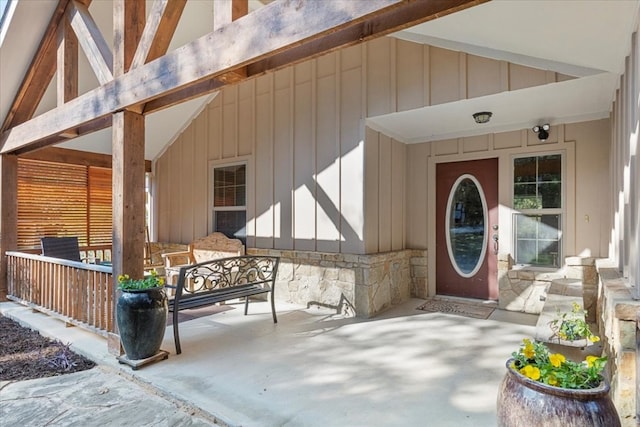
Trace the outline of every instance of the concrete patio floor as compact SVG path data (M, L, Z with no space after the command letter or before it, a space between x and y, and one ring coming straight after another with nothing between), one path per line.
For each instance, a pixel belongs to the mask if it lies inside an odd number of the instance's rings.
M261 302L251 302L248 316L243 315L242 305L231 305L229 310L180 324L182 354L175 355L172 327L168 327L162 348L170 352L169 359L133 371L108 353L105 339L76 327L65 327L64 323L14 303L0 303L1 313L40 331L44 335L72 344L71 348L101 365L95 375L118 376L123 386L131 379L165 399L168 407L187 403L203 411L206 420L233 426L492 426L496 423L496 398L498 386L505 372L505 361L520 345L522 338L534 336L537 316L496 310L487 321L448 314L424 312L416 309L425 300L413 299L373 319L343 318L324 308L294 306L281 303L276 304L279 324L272 324L269 304ZM122 425L134 425L123 414ZM167 422L144 425L180 425ZM104 424L95 418L95 426Z

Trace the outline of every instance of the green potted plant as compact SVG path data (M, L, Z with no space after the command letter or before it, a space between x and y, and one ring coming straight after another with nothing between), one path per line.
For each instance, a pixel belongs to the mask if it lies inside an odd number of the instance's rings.
M615 407L609 396L609 386L602 374L608 358L591 355L579 362L570 360L560 353L552 353L544 343L525 339L517 352L512 353L512 358L507 361L507 372L499 388L497 403L498 426L519 426L523 425L540 426L604 426L613 427L620 426L620 421Z
M149 274L140 279L132 279L128 274L120 275L118 279L118 288L121 292L116 305L116 319L121 341L126 355L129 360L140 360L149 358L157 354L163 339L166 326L168 307L168 301L164 289L164 278L159 276L153 269Z
M591 332L590 327L586 320L587 312L579 304L574 302L572 305L572 311L563 313L557 312L557 317L549 322L550 327L554 333L550 339L555 339L567 341L587 340L591 343L599 342L600 338Z

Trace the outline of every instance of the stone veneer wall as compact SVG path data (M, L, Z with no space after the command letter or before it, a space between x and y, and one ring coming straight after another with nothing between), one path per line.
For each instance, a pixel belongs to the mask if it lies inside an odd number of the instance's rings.
M581 280L583 288L583 307L588 311L588 321L595 322L598 279L594 258L566 257L564 267L560 270L552 272L530 269L513 269L513 259L510 254L498 254L499 308L511 311L516 311L537 314L541 312L552 281L565 278Z
M601 335L604 351L608 358L607 369L607 377L610 378L611 388L610 394L615 404L621 419L623 427L637 426L640 421L640 385L638 381L637 362L640 357L640 331L638 327L640 319L640 301L632 299L632 294L627 282L607 260L600 260L596 263L599 277L597 313L599 330Z
M365 255L248 248L247 255L268 255L281 257L276 287L276 299L294 303L335 308L338 312L349 316L372 317L395 305L402 303L412 297L425 298L427 293L427 277L426 250L406 250L377 254Z

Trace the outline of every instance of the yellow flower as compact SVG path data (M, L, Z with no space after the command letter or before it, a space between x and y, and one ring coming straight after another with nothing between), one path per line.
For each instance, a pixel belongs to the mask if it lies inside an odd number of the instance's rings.
M523 351L524 356L528 359L533 359L535 355L535 350L534 346L531 342L530 340L526 339L524 340L523 340L525 344Z
M593 366L594 362L596 362L599 358L595 356L591 355L590 355L586 357L587 366L589 367L589 368Z
M565 356L559 353L555 353L557 354L552 354L549 356L549 360L551 364L555 367L560 367L560 365L566 361L566 360Z
M547 381L549 385L556 386L558 385L558 381L554 374L550 374L548 377Z
M588 337L589 341L591 341L593 343L599 342L600 341L600 337L596 335L592 335Z
M520 371L520 373L533 380L538 380L540 377L540 369L531 365L525 365Z

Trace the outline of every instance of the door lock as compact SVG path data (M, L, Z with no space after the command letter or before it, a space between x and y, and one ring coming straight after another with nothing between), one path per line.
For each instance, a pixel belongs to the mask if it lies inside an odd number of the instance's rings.
M499 250L499 242L498 244L499 238L499 234L497 233L498 227L497 223L492 226L492 230L497 231L492 234L492 238L494 245L494 254L497 255Z

